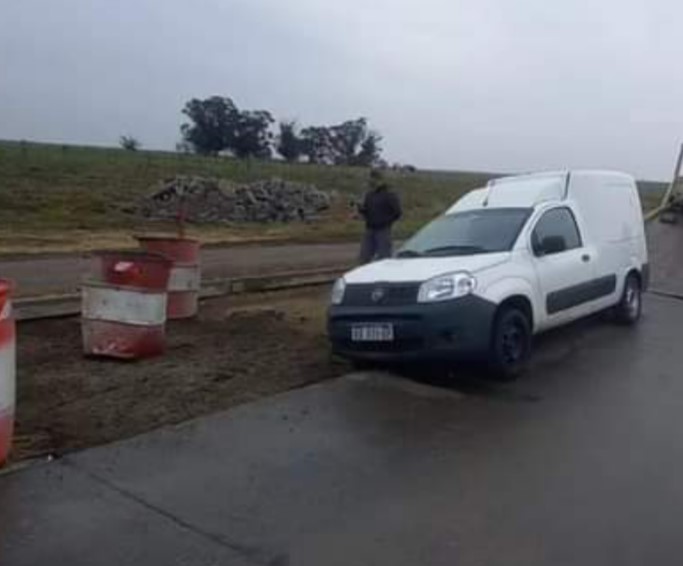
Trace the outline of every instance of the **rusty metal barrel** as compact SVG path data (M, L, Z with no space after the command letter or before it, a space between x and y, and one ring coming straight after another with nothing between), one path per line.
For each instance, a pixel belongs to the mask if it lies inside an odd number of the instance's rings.
M14 424L16 358L16 328L12 312L11 295L13 286L11 282L4 280L0 280L0 467L6 462L11 448Z
M200 251L200 244L198 240L186 238L139 236L138 240L143 250L164 255L173 261L168 289L167 317L174 320L195 317L198 311L199 295L201 284Z
M162 255L143 252L103 252L94 255L91 274L82 287L82 328L84 351L86 355L132 360L150 357L162 354L166 347L165 331L167 300L167 288L172 265L171 260Z

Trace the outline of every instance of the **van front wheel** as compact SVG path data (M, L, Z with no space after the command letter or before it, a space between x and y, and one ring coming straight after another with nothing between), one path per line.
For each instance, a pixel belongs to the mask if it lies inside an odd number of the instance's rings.
M626 325L632 325L638 322L642 313L642 291L639 279L635 274L631 273L626 280L621 300L615 309L616 318L619 323Z
M531 324L526 314L517 308L510 306L502 309L496 318L492 338L489 363L491 370L497 378L504 380L514 380L524 371L530 356L532 339Z

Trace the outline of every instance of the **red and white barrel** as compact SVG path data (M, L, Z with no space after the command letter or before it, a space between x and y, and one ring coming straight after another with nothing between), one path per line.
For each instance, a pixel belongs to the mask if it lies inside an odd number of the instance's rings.
M14 424L15 388L16 356L16 334L15 323L12 313L11 297L12 283L0 279L0 466L6 462L11 448Z
M85 355L102 356L123 359L139 359L163 354L166 346L165 331L167 300L167 288L172 262L163 256L138 252L109 253L96 255L94 278L85 282L82 288L82 329Z
M174 320L195 317L198 311L199 301L199 294L201 287L200 244L198 240L186 238L140 236L138 239L143 250L164 255L173 261L168 287L168 296L167 317Z
M191 318L197 315L199 306L199 294L201 286L201 276L199 264L187 264L175 262L172 268L168 286L168 294L167 317L173 320Z

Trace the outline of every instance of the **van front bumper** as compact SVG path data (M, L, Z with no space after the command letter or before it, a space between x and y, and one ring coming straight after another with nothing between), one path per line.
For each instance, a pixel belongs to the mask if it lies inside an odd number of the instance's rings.
M476 359L486 355L489 349L496 310L495 304L474 295L438 303L401 306L388 306L356 307L340 305L330 307L328 314L328 333L334 353L350 359L380 361L444 360L455 359ZM393 325L394 340L387 342L356 342L352 340L352 328L357 325L389 323Z

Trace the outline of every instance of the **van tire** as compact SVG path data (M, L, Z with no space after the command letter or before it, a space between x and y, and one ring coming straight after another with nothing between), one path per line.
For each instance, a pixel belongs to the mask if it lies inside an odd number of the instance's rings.
M494 377L502 381L510 381L515 379L523 373L530 357L532 346L532 337L531 324L527 315L521 310L514 306L503 306L496 317L493 330L489 355L489 367Z
M634 325L640 320L642 312L642 290L639 277L634 273L630 273L627 277L625 282L621 300L615 308L615 318L618 323L624 325Z

